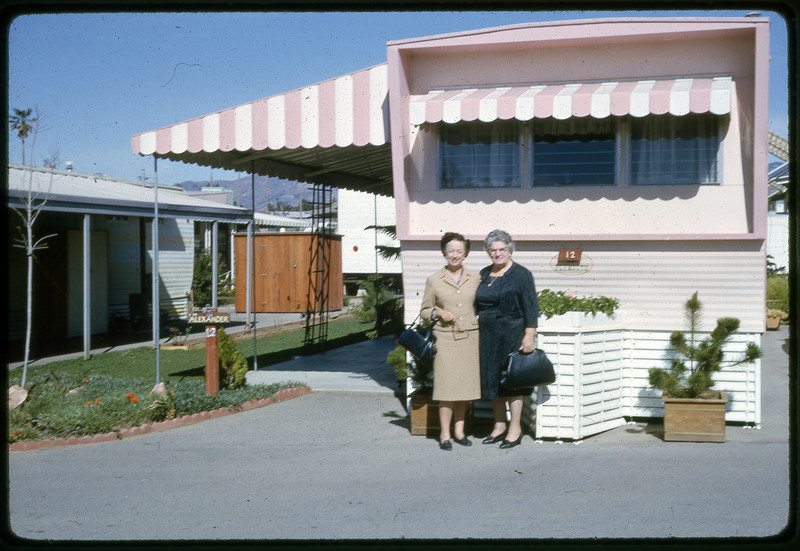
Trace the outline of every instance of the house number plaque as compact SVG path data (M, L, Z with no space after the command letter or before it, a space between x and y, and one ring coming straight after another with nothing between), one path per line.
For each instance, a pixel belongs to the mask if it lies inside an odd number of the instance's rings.
M558 254L551 259L551 267L555 272L566 275L581 275L590 271L593 266L593 262L590 257L582 253L582 249L560 249Z
M558 260L559 262L580 263L582 253L582 249L562 249L559 251Z

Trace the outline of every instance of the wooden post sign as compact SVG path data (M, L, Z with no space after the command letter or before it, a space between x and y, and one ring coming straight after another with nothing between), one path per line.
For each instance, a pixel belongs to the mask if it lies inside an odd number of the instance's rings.
M217 328L217 324L230 322L230 314L218 314L216 309L210 308L205 311L195 312L189 319L189 323L196 324L205 324L206 360L205 376L206 382L206 394L212 396L218 396L219 392L219 361Z
M219 363L218 346L217 327L214 325L209 325L205 327L206 347L206 367L205 371L206 387L206 394L212 396L219 396Z

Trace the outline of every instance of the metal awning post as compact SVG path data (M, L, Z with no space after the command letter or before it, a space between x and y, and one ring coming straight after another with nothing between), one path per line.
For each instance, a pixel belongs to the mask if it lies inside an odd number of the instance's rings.
M252 299L251 279L250 274L252 274L252 251L253 229L252 221L247 223L246 248L246 276L245 280L246 302L246 325L247 329L252 329L251 311Z
M248 267L248 280L251 280L252 287L250 296L254 296L255 292L255 243L254 234L256 230L255 209L255 195L254 191L255 185L255 173L254 164L251 160L251 186L252 208L251 212L252 220L250 226L253 230L248 234L251 238L249 243L248 252L250 263ZM253 333L253 367L254 371L258 371L257 350L257 309L254 308L252 329ZM248 306L251 304L248 298Z
M212 230L211 234L212 246L212 291L211 308L217 308L218 304L218 227L218 221L214 220L212 223Z
M152 310L154 346L156 350L156 383L160 382L160 321L159 268L158 258L159 242L158 187L157 159L154 155L154 213L152 234L153 250L152 281Z
M91 341L91 284L90 286L91 253L90 214L84 214L83 225L83 330L84 360L90 359Z

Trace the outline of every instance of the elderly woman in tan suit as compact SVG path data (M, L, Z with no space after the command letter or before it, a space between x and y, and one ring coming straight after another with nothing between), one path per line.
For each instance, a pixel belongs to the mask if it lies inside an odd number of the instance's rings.
M452 440L461 445L470 446L471 442L465 435L464 428L467 402L481 397L478 321L474 308L475 295L480 281L479 274L462 266L463 261L469 253L470 243L461 234L448 232L441 239L440 246L447 265L427 278L421 309L421 317L426 320L435 320L434 330L437 352L434 361L434 376L433 399L439 401L440 435L440 449L452 451L451 434L451 422L453 426Z

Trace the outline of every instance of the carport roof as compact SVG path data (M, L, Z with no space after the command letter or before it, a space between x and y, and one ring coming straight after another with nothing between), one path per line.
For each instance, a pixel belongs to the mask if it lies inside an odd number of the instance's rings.
M24 207L30 182L32 192L37 201L47 200L42 210L48 211L147 217L152 218L154 211L154 191L152 185L144 185L140 182L97 175L90 175L67 171L9 164L8 175L8 205L18 208ZM158 202L160 218L184 218L196 220L246 223L252 219L252 210L207 200L191 196L174 186L159 186Z
M217 168L250 172L268 176L386 195L392 195L392 169L389 128L387 63L336 78L133 136L131 142L133 153Z

